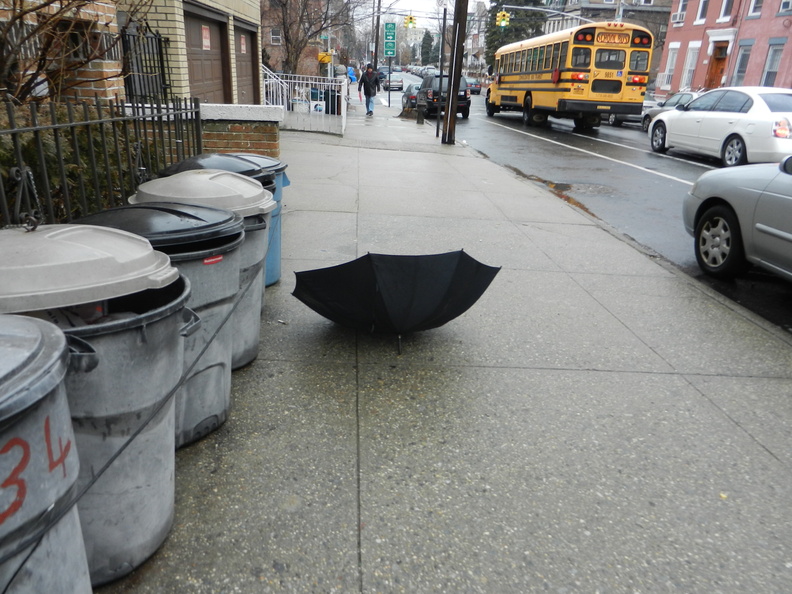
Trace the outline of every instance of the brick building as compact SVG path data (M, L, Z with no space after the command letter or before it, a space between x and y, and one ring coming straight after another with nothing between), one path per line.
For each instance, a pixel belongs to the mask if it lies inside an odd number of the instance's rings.
M682 89L708 89L724 86L755 85L792 88L792 48L788 42L792 25L792 0L674 0L669 28L657 82L658 95L670 94Z

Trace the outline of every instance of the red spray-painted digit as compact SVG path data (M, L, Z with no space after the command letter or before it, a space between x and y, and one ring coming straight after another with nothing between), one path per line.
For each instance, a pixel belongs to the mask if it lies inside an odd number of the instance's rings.
M28 442L18 437L9 440L0 451L0 456L9 452L15 447L22 447L22 456L18 464L0 485L0 489L4 489L13 487L16 488L16 496L13 502L4 511L0 512L0 526L8 518L18 511L23 505L26 495L27 488L25 481L19 477L27 466L30 459L30 448Z
M61 438L58 438L59 454L60 454L58 458L54 460L50 427L50 420L48 415L44 422L45 437L49 466L49 471L51 472L61 464L63 467L63 476L66 477L67 472L65 462L71 447L71 440L68 440L64 449Z

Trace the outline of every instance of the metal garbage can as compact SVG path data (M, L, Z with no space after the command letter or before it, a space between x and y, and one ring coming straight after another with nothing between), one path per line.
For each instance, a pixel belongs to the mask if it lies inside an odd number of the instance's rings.
M232 349L232 369L237 369L250 363L258 356L260 340L260 328L264 294L264 267L267 250L271 213L276 206L271 193L252 177L222 170L206 169L184 171L165 178L156 179L141 185L136 194L129 198L129 203L136 204L166 201L220 208L243 216L245 231L245 239L240 248L240 269L238 302L234 311L231 322L233 328ZM206 159L202 161L237 161L243 163L251 172L249 161L225 155L226 159Z
M242 217L229 211L197 205L173 203L148 203L111 209L80 219L80 223L122 229L146 238L154 248L168 254L173 265L190 281L192 290L187 304L201 319L200 329L184 340L184 382L176 394L175 411L175 431L177 448L200 439L224 423L230 410L231 370L233 335L230 321L238 292L240 269L240 248L244 239L244 225Z
M79 460L70 418L64 380L69 360L65 334L55 326L43 321L21 316L0 315L0 457L3 461L0 471L0 590L4 592L91 593L91 583L77 507L73 503Z
M183 367L184 338L195 318L184 309L191 286L163 253L154 250L146 239L120 230L82 225L50 225L29 232L17 228L0 231L0 252L6 257L0 265L0 276L6 280L0 287L0 313L23 313L55 323L71 339L80 339L95 351L96 367L72 366L64 378L80 467L77 485L84 492L77 503L92 585L98 585L126 575L156 551L166 537L173 522L175 494L174 398Z
M265 286L269 286L279 281L281 277L281 261L282 229L281 215L283 188L290 186L290 181L286 173L287 164L275 158L252 153L228 153L234 156L249 160L263 171L275 174L275 190L272 195L277 205L271 215L271 224L269 234L269 245L265 262Z

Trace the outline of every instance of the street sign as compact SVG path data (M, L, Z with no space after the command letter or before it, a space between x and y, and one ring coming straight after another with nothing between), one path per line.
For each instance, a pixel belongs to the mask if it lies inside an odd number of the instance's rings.
M396 22L384 23L384 57L395 57L396 53Z

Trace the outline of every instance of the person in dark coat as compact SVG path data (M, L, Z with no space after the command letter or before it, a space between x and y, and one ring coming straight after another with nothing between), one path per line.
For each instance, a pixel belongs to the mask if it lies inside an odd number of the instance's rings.
M380 89L380 83L378 75L373 69L372 65L368 64L365 71L361 76L358 85L359 91L363 90L366 100L367 116L373 116L374 98L376 94Z

